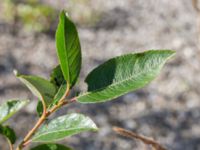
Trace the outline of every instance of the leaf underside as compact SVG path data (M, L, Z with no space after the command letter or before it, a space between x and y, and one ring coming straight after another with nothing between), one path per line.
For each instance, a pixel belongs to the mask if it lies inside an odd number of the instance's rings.
M80 114L68 114L70 115L65 115L57 118L53 120L48 123L43 125L36 133L33 137L31 141L34 142L50 142L59 140L64 138L70 136L86 131L96 131L97 129L97 128L95 124L90 118Z
M56 33L56 41L57 53L62 71L65 79L70 86L72 89L72 87L76 82L80 72L81 66L81 48L77 30L75 25L66 15L64 11L63 10L60 14L60 18Z
M82 103L90 103L105 102L123 95L129 92L136 90L145 86L156 77L159 73L164 64L169 58L173 56L175 52L170 50L150 50L145 52L139 53L128 54L111 59L106 62L93 70L87 77L85 81L88 85L88 92L78 96L77 100Z
M0 124L6 121L16 113L22 108L30 101L27 100L10 100L6 102L1 105L0 106Z
M56 88L52 83L45 79L37 76L28 75L24 75L16 74L17 78L19 78L22 82L23 83L28 87L31 92L41 100L44 100L47 107L48 106L52 103L52 101L54 96L56 92Z

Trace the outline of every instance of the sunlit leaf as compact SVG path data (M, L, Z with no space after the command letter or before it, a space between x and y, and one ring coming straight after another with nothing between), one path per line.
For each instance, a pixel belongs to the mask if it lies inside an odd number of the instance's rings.
M129 92L134 91L145 86L156 77L159 73L164 64L169 58L173 56L175 52L170 50L151 50L146 52L129 54L117 57L109 60L103 64L93 70L87 77L85 81L88 85L88 92L84 93L77 97L77 100L82 103L92 103L103 102L108 101L123 95Z
M10 100L8 101L7 101L1 105L0 106L0 124L4 122L14 115L16 113L22 108L30 101L26 100Z
M96 131L97 129L96 125L95 124L90 118L80 114L68 114L70 115L65 115L52 120L48 123L43 125L36 133L33 137L32 140L32 142L50 142L59 140L85 131Z
M75 25L66 15L64 11L63 10L60 14L60 18L56 33L56 39L57 53L62 71L65 79L70 86L71 87L75 84L79 75L81 67L81 48L77 30Z

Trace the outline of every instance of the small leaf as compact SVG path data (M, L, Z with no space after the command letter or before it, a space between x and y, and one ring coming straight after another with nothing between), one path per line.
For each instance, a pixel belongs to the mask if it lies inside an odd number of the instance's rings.
M67 84L66 83L61 85L53 99L53 100L50 106L49 105L50 108L55 105L60 101L58 100L62 100L61 99L65 93L67 89Z
M53 69L52 74L51 72L50 82L54 84L57 88L58 89L56 94L55 95L51 104L49 107L51 108L53 106L58 103L61 98L62 98L65 93L67 89L67 84L64 78L61 70L60 65L57 66L57 67Z
M14 130L12 129L8 126L4 126L0 125L0 134L4 135L12 144L14 144L16 140L16 136Z
M96 131L97 129L96 125L95 124L90 118L80 114L68 114L70 115L65 115L57 118L51 121L47 124L44 124L36 133L33 137L32 140L32 142L50 142L59 140L85 131Z
M81 67L81 48L77 30L75 25L66 15L64 11L63 10L60 14L60 18L56 33L56 41L57 53L62 71L65 79L70 86L70 88L75 84L79 75Z
M50 82L54 84L57 88L61 88L59 87L64 83L66 83L60 66L59 64L57 67L55 67L51 73L50 78Z
M32 150L72 150L72 149L63 145L59 144L56 144L50 143L48 144L44 144L37 146L33 148L30 149Z
M27 100L10 100L6 102L1 105L0 106L0 124L4 122L14 115L14 114L26 105L29 101Z
M93 70L87 77L85 81L88 85L88 92L81 95L77 97L77 100L82 103L90 103L105 102L123 95L129 92L134 91L145 86L156 77L159 73L164 64L169 58L173 56L175 52L170 50L151 50L146 52L129 54L117 57L109 60L103 64Z
M37 113L39 117L41 117L43 113L43 106L42 101L39 100L37 104Z
M21 75L17 73L16 72L16 76L29 88L31 92L41 100L44 100L46 105L50 105L56 92L56 89L54 85L47 80L43 78L37 76L25 75Z

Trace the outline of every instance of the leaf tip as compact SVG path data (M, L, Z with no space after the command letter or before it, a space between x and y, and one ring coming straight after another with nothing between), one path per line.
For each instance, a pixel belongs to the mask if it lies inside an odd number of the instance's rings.
M60 16L61 18L64 17L69 17L69 13L67 11L63 10L60 12Z
M99 129L96 125L93 130L95 132L99 131Z
M174 50L167 50L172 54L176 54L176 51Z
M177 53L175 52L177 51L168 49L163 51L167 52L168 52L168 53L173 55Z
M18 77L19 76L19 72L15 69L13 71L14 75Z
M67 12L65 12L65 14L68 18L69 17L69 13Z
M176 55L176 51L174 50L165 50L167 51L169 55L168 59L169 59L175 56Z

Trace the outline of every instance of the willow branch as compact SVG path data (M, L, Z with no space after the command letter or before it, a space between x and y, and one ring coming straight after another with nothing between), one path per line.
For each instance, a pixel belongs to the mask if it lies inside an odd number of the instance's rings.
M65 98L69 95L70 89L69 85L67 83L67 87L66 91L62 97L59 101L59 103L51 108L49 111L47 111L46 106L44 102L44 100L42 100L43 106L43 110L44 108L43 112L42 116L41 116L35 125L28 133L25 137L24 139L17 148L17 150L21 150L31 142L30 138L32 137L35 132L44 122L47 118L49 116L53 113L58 109L64 105L66 105L74 101L65 101Z

